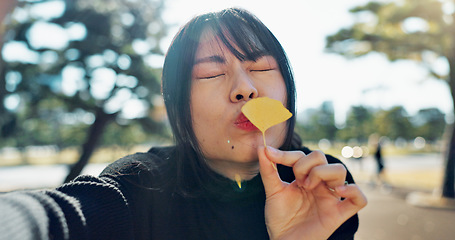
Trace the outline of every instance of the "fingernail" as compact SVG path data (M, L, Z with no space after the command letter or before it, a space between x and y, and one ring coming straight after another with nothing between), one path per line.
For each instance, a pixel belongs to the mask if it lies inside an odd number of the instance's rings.
M346 186L344 185L340 185L342 186L338 186L334 189L338 192L344 192L346 190Z
M270 146L267 146L267 151L269 151L269 153L273 154L277 154L278 150L277 152L277 149Z

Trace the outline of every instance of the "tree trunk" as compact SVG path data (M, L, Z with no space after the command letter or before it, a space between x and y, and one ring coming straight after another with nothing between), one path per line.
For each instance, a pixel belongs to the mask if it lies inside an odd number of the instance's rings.
M449 198L455 198L455 138L455 124L453 124L449 131L449 138L448 136L449 141L447 147L444 173L442 191L442 196ZM452 102L454 109L454 116L455 114L455 58L452 54L448 56L449 70L449 80L448 78L450 92L452 97ZM455 47L452 48L455 50ZM454 15L455 18L455 12Z
M71 168L69 173L66 178L64 182L68 182L72 180L79 175L88 162L91 156L96 148L99 141L103 133L105 128L113 117L116 115L111 115L104 113L103 109L99 108L96 113L96 117L94 122L91 126L86 140L82 147L82 153L79 159Z
M455 143L455 127L452 126L449 130L449 134L450 134L447 152L445 161L444 178L443 177L442 195L444 197L451 198L455 198Z

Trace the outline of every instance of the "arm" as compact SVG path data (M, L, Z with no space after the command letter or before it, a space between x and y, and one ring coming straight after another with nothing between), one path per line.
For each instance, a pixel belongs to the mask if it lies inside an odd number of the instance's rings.
M8 239L15 240L26 239L24 240L33 239L50 239L50 234L49 229L52 212L47 213L45 204L53 205L54 201L50 197L42 196L41 200L36 198L37 192L14 192L1 195L0 198L0 239ZM63 232L59 230L55 231L55 236L59 236L63 239L68 239Z
M29 191L19 191L0 195L0 239L113 239L132 239L130 216L126 200L118 189L109 180L88 176L82 176L67 184L63 185L55 190Z

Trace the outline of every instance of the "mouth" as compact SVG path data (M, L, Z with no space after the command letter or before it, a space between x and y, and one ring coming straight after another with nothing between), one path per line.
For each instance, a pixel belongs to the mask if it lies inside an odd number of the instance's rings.
M235 121L234 124L237 128L247 131L255 131L259 129L254 125L254 124L250 122L246 116L242 113L241 112Z

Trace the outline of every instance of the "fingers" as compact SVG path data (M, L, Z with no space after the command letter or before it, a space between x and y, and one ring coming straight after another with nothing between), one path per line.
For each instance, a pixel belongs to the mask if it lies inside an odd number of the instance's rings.
M342 215L346 220L352 216L356 213L361 209L367 205L367 199L358 186L354 184L347 184L349 185L344 185L336 187L335 189L336 193L345 199L339 203L339 205L340 211Z
M307 155L300 151L282 151L269 147L259 147L258 152L260 166L260 170L266 193L269 196L279 192L289 185L281 180L277 172L270 163L271 162L282 164L293 168L294 174L296 178L296 183L291 184L289 187L297 186L302 187L306 190L315 190L316 195L325 197L329 192L338 198L336 203L338 207L342 217L345 221L367 205L367 199L357 185L353 184L345 185L347 171L344 165L340 164L328 164L325 154L319 151L315 151ZM341 202L339 198L345 198Z
M266 156L264 147L260 146L259 148L258 146L258 155L260 167L260 172L264 187L267 195L270 196L280 191L285 187L285 183L282 182L274 165L276 163L274 163Z
M344 185L345 180L347 172L346 168L341 164L328 164L326 165L322 165L314 167L310 172L304 183L303 187L309 190L313 189L319 184L323 181L328 186L326 187L334 188L338 186Z
M282 151L272 147L268 146L267 145L266 152L267 156L271 161L287 166L292 167L297 162L302 159L306 156L303 152L299 151Z
M266 152L267 156L271 161L292 167L293 169L297 184L299 187L303 187L309 190L313 189L323 181L329 187L333 188L344 184L347 171L345 167L341 164L328 164L325 154L319 151L314 151L307 155L300 151L281 151L267 146Z

